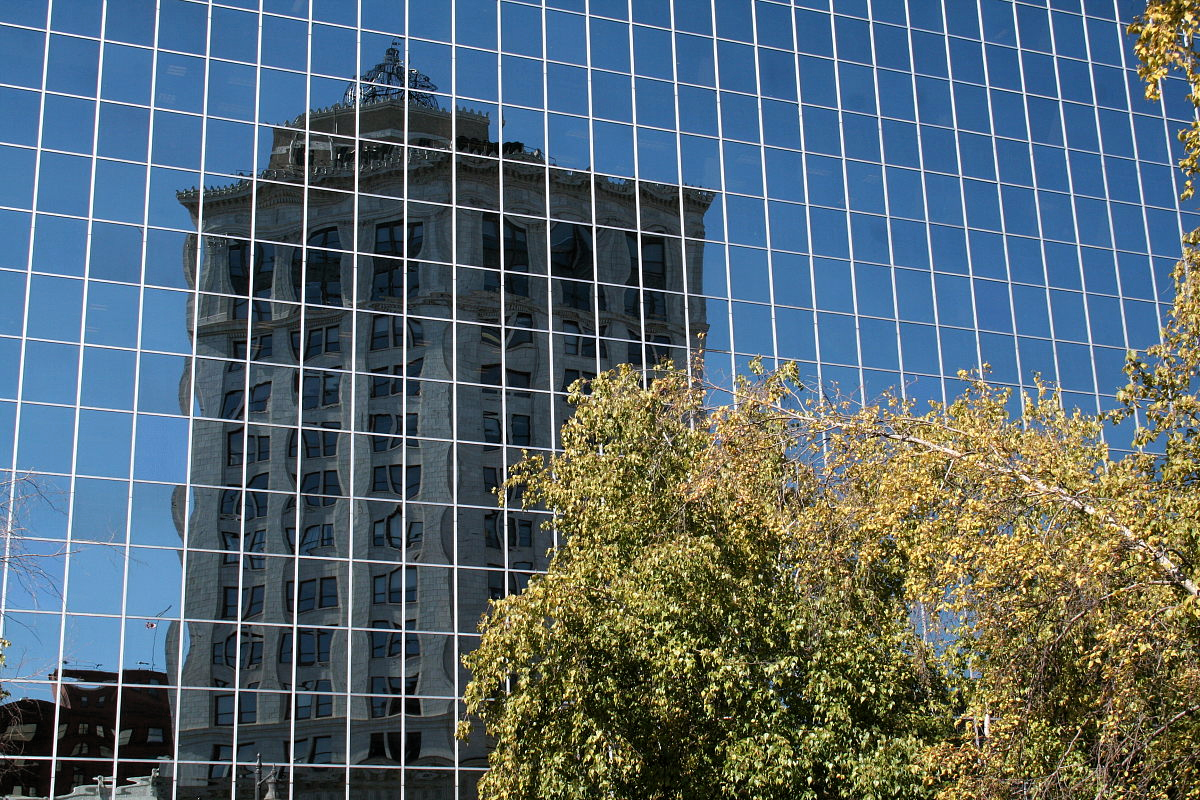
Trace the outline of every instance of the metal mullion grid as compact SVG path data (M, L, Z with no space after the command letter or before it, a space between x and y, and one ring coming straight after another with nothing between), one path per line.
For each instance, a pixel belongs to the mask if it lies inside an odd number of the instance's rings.
M914 112L914 124L917 136L917 148L918 166L921 182L922 207L925 230L927 251L930 265L928 270L935 339L937 341L938 385L944 401L946 397L945 382L947 378L941 352L941 328L939 308L937 301L936 282L937 273L932 238L932 223L929 219L928 193L925 184L925 176L926 172L921 137L921 125L917 108L917 74L915 60L910 65L910 79L913 90ZM907 8L905 12L905 28L911 52L913 30Z
M726 283L724 301L726 308L726 322L729 338L728 364L730 371L728 384L732 387L737 370L736 363L736 344L733 320L733 297L729 264L729 237L728 208L724 201L726 195L725 186L725 141L723 129L723 114L720 85L720 69L717 44L717 25L715 5L710 10L711 42L714 69L713 78L717 113L716 118L718 137L718 156L722 187L720 194L722 202L722 234L721 239L724 251Z
M1087 301L1088 293L1088 285L1083 269L1082 246L1080 232L1080 222L1072 201L1072 229L1075 236L1074 249L1079 259L1079 267L1082 291L1081 299L1083 306L1089 349L1094 354L1094 346L1091 322L1091 310ZM1059 96L1056 100L1059 111L1058 115L1063 137L1063 156L1066 167L1069 197L1074 201L1075 195L1074 176L1070 166L1070 160L1067 156L1068 150L1067 128L1060 87ZM1054 60L1056 85L1061 87L1062 81L1058 67L1057 42L1055 28L1052 22L1048 25L1051 41L1051 56ZM1093 356L1091 364L1094 392L1098 411L1100 408L1100 396L1101 392L1100 379ZM1141 175L1138 169L1139 197L1142 201L1142 216L1145 227L1148 257L1150 250L1150 229L1146 216L1144 200L1140 185ZM1128 335L1122 306L1122 312L1119 317L1123 338L1128 342ZM1132 113L1132 104L1130 103L1131 140L1137 149L1136 130L1133 126ZM1112 245L1112 260L1114 272L1116 271L1116 244L1114 227ZM1119 387L1113 387L1113 394ZM1047 287L1049 287L1049 280L1047 275ZM1035 166L1035 184L1036 180L1036 164ZM1118 276L1118 293L1120 288ZM1090 69L1090 59L1088 63Z
M45 97L47 89L46 79L49 71L50 20L53 14L54 0L47 2L45 33L42 60L43 67L39 95L37 144L34 149L34 169L30 207L30 240L25 273L26 279L22 327L22 345L19 358L18 389L14 415L14 445L11 459L11 475L15 477L18 473L17 465L20 448L20 434L24 403L22 399L26 359L29 306L33 276L33 258L36 230L36 211L38 204L42 156L41 135L44 128ZM61 668L66 628L66 599L68 595L70 573L64 569L62 592L56 614L59 620L58 644L55 659L56 672ZM15 482L11 480L4 490L8 503L4 522L11 528L16 525L15 508L18 497ZM10 571L16 567L6 559L3 571L3 595L0 599L0 611L7 612L7 593ZM57 763L60 738L56 737L51 746L51 773L52 783L57 774L52 765ZM12 536L6 536L4 542L4 556L10 555L13 550ZM6 615L0 612L0 632L4 631ZM69 538L64 540L61 552L65 555L69 547ZM56 702L55 707L55 726L61 710ZM49 689L56 694L57 683L49 683ZM80 349L82 354L82 336Z
M879 145L879 162L882 194L884 205L884 217L888 235L887 246L888 251L889 285L891 291L896 343L898 384L893 390L900 396L905 396L907 392L906 370L904 368L904 349L900 334L901 313L896 278L898 268L895 262L895 247L890 224L893 219L891 212L891 201L887 178L887 169L882 132L882 115L879 105L879 95L878 68L875 64L874 51L874 24L873 7L868 12L867 20L871 39L872 65L872 85L875 93L876 109L876 134Z
M838 133L840 154L838 161L840 166L845 206L845 219L848 247L848 256L847 263L850 280L852 312L856 337L856 362L854 366L859 379L859 385L856 389L861 403L866 401L865 377L862 364L862 340L860 328L854 254L855 250L852 222L852 212L845 146L845 138L844 127L841 123L842 110L839 51L836 27L836 15L831 13L831 38L833 50L834 88L837 105L835 110L838 115L839 129ZM820 348L820 337L818 324L818 348ZM844 394L844 390L840 390L838 394Z

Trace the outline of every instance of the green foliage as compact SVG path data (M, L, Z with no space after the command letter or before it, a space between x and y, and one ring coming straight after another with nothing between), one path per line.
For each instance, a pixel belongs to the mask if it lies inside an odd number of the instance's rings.
M597 378L588 397L576 392L577 413L563 430L563 452L545 464L535 456L517 467L510 482L527 486L526 500L552 508L566 544L556 552L548 575L533 580L524 593L497 602L484 627L483 646L465 659L475 675L465 699L497 741L480 793L493 798L826 798L922 797L929 794L917 758L941 734L943 692L899 597L898 563L887 546L858 558L850 541L812 549L811 530L802 536L797 524L814 501L811 474L778 446L789 434L767 399L782 383L774 378L762 402L709 411L701 408L702 391L681 372L669 372L644 389L637 373L627 369Z
M1169 414L1149 433L1182 442L1159 458L1140 453L1114 459L1101 438L1106 418L1065 412L1053 390L1026 400L1023 417L1010 420L1008 394L979 381L953 404L920 414L899 400L868 407L824 400L806 402L789 366L754 382L739 382L732 407L705 408L702 389L682 371L666 370L646 388L630 368L598 377L563 432L563 452L547 461L532 456L515 469L510 483L527 487L525 502L548 506L566 540L545 577L492 607L480 649L466 659L474 674L466 704L498 742L480 792L489 798L828 798L1199 797L1200 623L1190 567L1199 557L1193 528L1199 512L1186 468L1194 469L1189 428ZM1182 409L1184 389L1145 363L1125 393L1131 409L1147 409L1168 392ZM1185 357L1170 338L1149 354L1158 366Z

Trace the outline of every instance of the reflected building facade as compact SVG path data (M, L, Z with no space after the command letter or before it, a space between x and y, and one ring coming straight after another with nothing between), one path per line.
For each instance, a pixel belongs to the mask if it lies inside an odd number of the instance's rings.
M687 315L682 289L686 272L699 281L699 253L685 261L680 221L699 239L710 195L699 190L555 170L549 187L544 154L519 142L495 141L489 115L469 108L443 109L429 78L405 67L394 43L337 104L307 113L272 131L270 157L256 179L179 194L201 233L185 247L184 263L195 288L196 357L183 379L194 404L190 498L181 534L187 543L184 612L190 649L179 667L183 685L210 688L180 692L178 759L198 764L179 767L180 791L223 798L230 793L229 762L268 764L271 782L300 782L307 790L337 793L347 780L347 770L311 765L350 764L354 791L386 791L403 778L418 797L453 795L456 766L481 768L487 760L483 741L454 742L464 679L457 662L489 600L521 587L533 571L545 568L550 537L536 514L497 510L493 494L520 450L551 447L551 418L568 414L560 394L576 378L625 362L683 356L690 333L702 334L702 314ZM555 218L547 219L547 195L556 198Z
M988 362L998 383L1025 389L1038 372L1063 384L1067 402L1093 411L1112 402L1125 350L1155 339L1181 230L1197 221L1173 196L1172 136L1191 108L1142 104L1121 27L1133 8L1104 1L937 3L736 0L329 2L325 0L14 0L0 5L0 161L10 179L0 185L0 293L0 452L8 474L32 473L33 483L8 485L5 512L24 529L3 579L3 635L10 640L0 715L0 793L6 797L309 798L359 797L470 798L486 764L487 741L454 739L466 676L460 664L489 600L521 589L555 542L540 512L498 508L494 492L522 450L549 451L567 414L566 387L615 365L683 361L703 344L708 375L724 382L755 355L799 361L812 382L867 396L897 386L919 400L955 393L957 370Z

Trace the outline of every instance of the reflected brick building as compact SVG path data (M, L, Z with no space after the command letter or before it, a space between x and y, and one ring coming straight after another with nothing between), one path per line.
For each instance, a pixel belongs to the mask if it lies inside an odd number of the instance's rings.
M50 792L53 761L44 760L57 750L63 759L54 777L58 787L95 787L98 778L112 785L111 761L118 741L124 756L115 776L119 786L137 778L148 778L156 769L154 763L170 758L173 748L173 722L164 672L140 669L127 670L122 674L90 669L65 669L49 678L61 681L57 703L34 699L22 699L0 704L0 757L6 765L0 772L0 795L42 797ZM153 796L164 796L165 782L155 781L146 783L154 788ZM123 702L118 705L118 692L123 693Z

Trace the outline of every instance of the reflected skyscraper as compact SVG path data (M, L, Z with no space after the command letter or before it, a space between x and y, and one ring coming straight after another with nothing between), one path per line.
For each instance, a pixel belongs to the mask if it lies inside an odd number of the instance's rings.
M685 259L682 232L700 240L711 193L547 167L544 151L497 138L495 122L485 110L443 107L430 78L404 66L394 41L380 62L347 87L340 101L275 126L253 177L177 193L197 233L184 239L181 255L189 296L185 330L195 339L194 357L181 361L181 411L192 413L188 482L171 493L183 567L182 621L171 621L165 663L182 688L171 696L178 742L172 763L157 767L153 789L210 798L263 791L339 792L345 784L382 793L403 784L416 796L449 796L465 778L453 768L486 766L484 741L455 742L463 675L458 663L489 600L519 587L545 563L551 542L537 515L497 509L494 492L521 449L551 447L555 421L569 413L560 395L573 380L620 363L685 357L689 337L704 333L701 299L688 314L684 281L700 282L699 249ZM112 758L112 741L102 751L73 753Z
M470 798L486 764L486 740L456 741L467 653L488 600L522 588L555 543L541 513L498 508L494 492L521 451L552 449L571 382L624 362L646 367L705 348L705 369L720 383L756 355L799 360L806 377L870 396L895 385L921 400L955 392L957 370L988 362L998 383L1028 388L1036 371L1063 383L1067 402L1093 410L1111 402L1125 348L1154 340L1181 228L1196 224L1174 198L1171 135L1191 111L1141 103L1121 30L1133 7L1106 1L916 3L747 0L459 0L447 4L375 0L15 0L0 4L0 232L0 449L7 471L33 473L36 493L12 486L7 511L25 530L3 582L3 635L10 640L0 715L0 788L6 796L207 798L359 797Z

